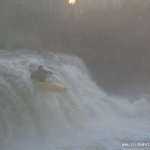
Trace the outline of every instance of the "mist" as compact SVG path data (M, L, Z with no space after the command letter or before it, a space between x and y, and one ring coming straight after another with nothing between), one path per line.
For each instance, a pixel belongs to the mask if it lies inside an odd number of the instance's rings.
M149 136L150 126L149 92L150 90L150 20L150 0L76 0L75 4L69 4L67 0L1 0L0 3L0 149L5 150L21 150L19 149L38 150L98 150L102 149L109 150L118 150L126 148L131 148L131 143L141 143L149 144L150 134ZM39 65L42 65L47 73L52 72L50 75L45 76L45 80L32 81L32 76L36 71ZM127 143L127 147L122 146ZM63 88L63 91L57 91ZM44 89L42 85L46 85ZM133 149L139 147L132 147Z
M42 52L45 51L64 52L77 55L84 60L98 84L108 92L114 94L119 94L127 96L142 94L148 94L150 89L150 45L149 38L150 40L150 1L148 0L95 0L87 0L79 1L74 5L69 5L67 0L14 0L1 0L0 5L0 49L15 50L15 49L22 50L22 49L35 50Z

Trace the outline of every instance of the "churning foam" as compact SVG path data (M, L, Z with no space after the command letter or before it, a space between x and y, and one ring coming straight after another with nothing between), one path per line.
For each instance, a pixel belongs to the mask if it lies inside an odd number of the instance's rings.
M1 149L10 150L24 150L28 149L45 150L99 150L103 149L110 150L122 149L121 144L123 141L138 140L147 140L150 138L149 133L150 129L149 124L149 114L150 112L148 100L143 98L134 102L131 102L125 99L112 97L108 95L101 89L100 89L92 79L88 70L81 59L75 56L71 56L64 54L52 53L52 52L40 54L36 52L22 51L21 52L17 51L12 52L6 51L1 51L0 54L0 145ZM36 69L36 68L40 63L55 74L49 78L49 80L63 84L68 87L68 91L63 93L55 93L43 91L36 88L29 79L30 72Z

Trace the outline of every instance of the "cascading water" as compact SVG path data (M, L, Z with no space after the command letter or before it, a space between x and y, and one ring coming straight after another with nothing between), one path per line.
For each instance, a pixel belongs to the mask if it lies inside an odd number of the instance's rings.
M148 101L144 98L131 103L130 101L120 98L110 97L99 88L92 80L87 69L81 59L75 56L69 56L65 54L51 53L52 52L40 54L36 52L22 51L16 51L12 52L6 51L1 51L0 54L0 149L9 150L35 150L33 149L40 150L118 150L122 149L121 144L122 141L131 140L148 140L150 137L148 133L150 131L149 122L150 124L149 117L150 110ZM49 92L36 88L29 78L30 72L36 68L40 64L44 65L49 70L53 71L54 75L49 77L49 80L66 85L68 88L68 92L58 93Z

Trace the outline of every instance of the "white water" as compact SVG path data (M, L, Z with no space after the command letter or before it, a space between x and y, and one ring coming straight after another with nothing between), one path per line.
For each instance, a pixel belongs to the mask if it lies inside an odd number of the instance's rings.
M124 141L135 141L139 140L146 141L150 139L149 131L150 131L149 121L150 107L148 100L143 98L139 100L132 102L122 98L115 97L111 97L98 87L92 79L82 60L77 57L64 54L45 53L41 54L34 52L24 51L20 52L14 51L16 52L1 51L0 54L0 148L6 150L119 150L124 148L120 145ZM30 71L34 70L39 64L43 64L48 69L52 70L55 74L49 79L64 84L70 89L67 92L61 93L53 93L40 90L33 85L29 79Z

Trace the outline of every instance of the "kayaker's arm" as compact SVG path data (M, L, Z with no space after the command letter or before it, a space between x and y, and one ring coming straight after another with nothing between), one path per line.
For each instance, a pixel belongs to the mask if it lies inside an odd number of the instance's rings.
M53 75L53 72L45 70L46 72L47 73Z

